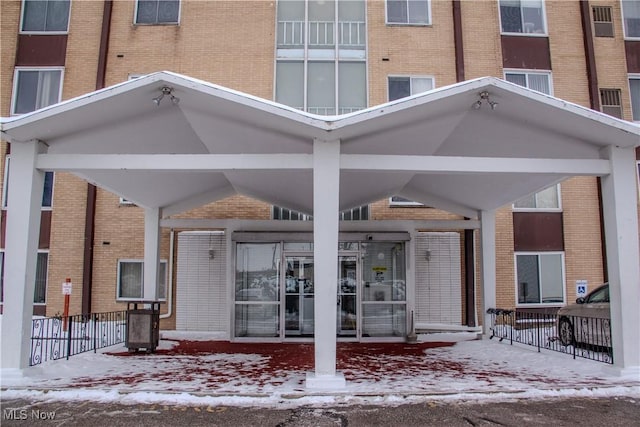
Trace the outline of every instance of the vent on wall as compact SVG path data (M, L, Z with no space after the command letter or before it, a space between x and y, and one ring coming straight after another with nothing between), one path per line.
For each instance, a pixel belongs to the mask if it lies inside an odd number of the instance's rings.
M613 37L614 33L612 17L612 7L608 6L594 6L592 9L593 13L594 33L596 37Z
M600 89L601 103L601 108L603 113L610 115L614 117L622 119L621 93L621 89Z

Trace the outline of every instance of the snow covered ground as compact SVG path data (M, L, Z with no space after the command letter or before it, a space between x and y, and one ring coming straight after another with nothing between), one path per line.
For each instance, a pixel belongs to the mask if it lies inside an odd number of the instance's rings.
M158 353L129 355L121 344L95 354L91 352L74 356L67 360L51 361L19 372L3 370L1 374L2 399L21 398L40 400L86 400L103 402L278 407L314 406L348 404L397 404L430 400L494 401L525 398L627 396L640 398L640 377L621 376L609 365L588 360L575 360L565 354L544 351L539 354L535 348L488 340L461 341L449 346L431 347L427 344L399 344L395 346L369 345L377 354L358 353L358 344L340 345L338 366L348 380L346 389L333 392L309 392L304 386L306 374L312 367L312 344L282 344L273 346L275 350L270 352L267 345L255 345L255 354L247 344L238 352L182 352L186 341L211 340L210 336L164 332ZM234 348L232 344L217 344L222 349ZM436 341L450 338L442 335Z

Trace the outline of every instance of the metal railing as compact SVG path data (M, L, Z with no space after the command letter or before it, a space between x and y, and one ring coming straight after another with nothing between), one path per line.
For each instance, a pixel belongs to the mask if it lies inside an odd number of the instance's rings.
M354 49L364 49L366 38L366 23L363 21L334 21L278 21L277 29L278 47L285 48L303 48L308 32L308 47L324 47L335 46L337 37L339 47L346 47Z
M558 315L554 313L523 309L513 310L489 308L486 312L491 315L491 338L498 337L500 341L509 340L512 345L514 342L534 346L539 352L542 348L572 355L574 359L579 357L611 364L613 363L610 321L608 318L604 318Z
M65 317L52 317L33 319L31 335L31 347L29 365L34 366L48 360L55 360L90 351L95 352L99 349L125 342L126 334L126 311L113 311L115 312L95 313L84 315L76 315Z

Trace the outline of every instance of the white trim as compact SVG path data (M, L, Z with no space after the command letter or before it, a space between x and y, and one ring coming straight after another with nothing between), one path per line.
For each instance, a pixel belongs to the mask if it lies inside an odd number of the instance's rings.
M71 13L72 5L73 1L69 0L69 10L67 18L67 29L62 31L49 31L45 30L39 31L31 31L23 30L25 9L24 5L26 0L22 0L21 3L20 21L19 26L19 34L34 35L65 35L69 33L69 29L71 18ZM50 0L46 0L47 2ZM45 18L46 21L46 15Z
M134 8L133 26L179 26L181 21L181 12L183 0L178 0L178 14L176 22L162 22L140 23L137 22L138 6L139 0L136 0ZM161 0L156 0L157 3Z
M548 208L526 207L515 207L515 201L512 205L512 210L515 212L561 212L563 211L561 191L561 184L555 184L557 197L558 201L558 208ZM553 187L551 186L532 194L534 196L541 192Z
M18 75L21 71L60 71L60 79L59 86L58 101L55 103L43 108L47 108L60 102L62 98L65 70L65 66L46 66L42 67L20 66L15 66L14 71L12 89L10 112L12 116L18 117L23 115L32 113L33 112L23 113L15 113L16 103L17 99Z
M523 32L507 32L503 31L502 27L501 10L501 0L497 0L498 2L498 20L500 32L501 35L515 36L538 37L549 37L548 28L546 13L546 9L545 0L540 0L541 2L543 25L543 33L525 33L523 27ZM520 9L521 16L522 18L522 6ZM524 23L522 20L522 26Z
M120 274L121 270L121 263L138 263L142 265L142 271L140 287L141 294L143 293L144 279L144 259L140 258L123 258L117 260L116 292L115 299L118 302L136 301L140 301L144 300L143 295L139 298L125 298L119 296L121 292ZM157 300L161 301L166 301L167 297L167 288L168 263L168 259L161 259L159 264L165 264L165 298L159 299Z
M546 75L548 78L549 90L549 94L544 94L547 95L553 96L554 92L552 73L552 70L545 70L523 69L504 68L503 71L503 77L505 81L508 81L505 74L517 74L524 75L526 79L526 88L534 91L540 93L544 93L536 90L529 87L529 75ZM512 82L508 82L511 83L518 85Z
M560 307L567 304L566 272L565 251L514 251L513 264L514 268L515 302L515 306L521 308L550 307ZM517 257L520 255L533 255L537 256L546 255L561 255L561 271L563 291L563 301L555 303L519 303L518 277L517 264ZM542 298L541 283L538 283L540 297ZM538 262L538 278L540 279L541 276L540 271L540 265Z
M429 27L433 25L432 7L431 6L432 0L424 0L427 4L427 14L428 12L427 22L423 23L412 23L408 22L410 17L407 14L407 22L389 22L388 17L388 2L389 1L385 0L385 7L384 5L385 13L385 25L390 26L401 26L424 27Z

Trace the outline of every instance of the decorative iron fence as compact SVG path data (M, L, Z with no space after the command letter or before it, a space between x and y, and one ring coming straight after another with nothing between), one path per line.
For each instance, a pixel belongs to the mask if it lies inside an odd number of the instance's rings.
M490 338L499 338L500 342L506 339L510 341L537 347L539 352L541 348L573 355L573 358L579 357L612 364L613 359L610 322L609 318L604 318L558 315L553 313L522 309L510 310L489 308L486 313L491 314L492 323L491 328L492 334Z
M95 313L87 315L77 315L64 317L53 317L32 319L31 348L29 365L34 366L48 360L55 360L93 350L95 352L99 349L125 342L126 336L126 311L113 311L115 312Z

